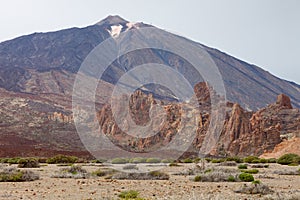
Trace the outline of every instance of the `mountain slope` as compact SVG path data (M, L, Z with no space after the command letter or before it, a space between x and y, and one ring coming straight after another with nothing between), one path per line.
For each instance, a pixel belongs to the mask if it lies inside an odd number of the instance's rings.
M33 91L32 87L38 87L37 83L34 85L34 75L43 73L55 70L59 72L63 70L68 73L76 73L84 59L92 49L103 41L111 36L113 29L117 26L122 26L121 32L131 28L149 26L141 23L133 24L117 16L110 16L94 25L83 28L74 28L48 33L37 33L17 38L0 44L0 87L4 88L11 91L37 93L47 93L50 91L44 90L37 92ZM277 95L284 93L290 97L294 106L300 107L300 86L278 78L265 71L258 67L251 65L212 48L205 47L218 67L224 80L228 100L232 102L236 102L248 109L255 110L263 107L272 102ZM149 51L147 54L148 60L155 60L164 64L169 64L176 61L176 57ZM116 70L112 70L109 75L111 78L106 80L113 83ZM123 69L125 62L115 63L115 69ZM189 40L185 41L195 43ZM30 81L32 85L27 84ZM61 80L57 80L58 84Z

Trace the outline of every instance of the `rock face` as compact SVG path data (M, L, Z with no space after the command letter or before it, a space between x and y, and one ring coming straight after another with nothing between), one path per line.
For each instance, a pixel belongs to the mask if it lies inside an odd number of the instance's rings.
M280 94L277 98L276 104L280 106L280 107L284 107L288 109L292 109L292 106L290 98L284 94Z
M285 136L289 133L294 133L295 136L300 127L300 113L298 109L292 109L289 97L279 94L277 102L256 112L250 112L246 111L238 104L227 104L226 120L217 144L211 148L210 154L216 156L235 156L260 155L267 152L272 152L276 145L280 144ZM182 111L181 109L182 103L171 103L163 105L167 116L167 120L159 131L157 135L143 139L134 140L134 138L127 135L125 130L124 132L120 130L114 120L112 120L112 115L110 107L105 105L99 113L98 119L103 129L103 133L111 137L111 140L123 148L127 150L139 152L152 150L162 145L168 144L176 134L178 132ZM192 154L200 151L205 135L211 133L207 132L211 117L209 102L210 100L209 91L205 83L199 83L195 89L200 105L206 105L200 109L199 123L198 127L197 134L187 154ZM149 119L149 109L157 103L152 96L146 95L140 91L136 91L131 97L129 106L132 114L136 114L135 122L144 126ZM160 126L157 122L154 126Z

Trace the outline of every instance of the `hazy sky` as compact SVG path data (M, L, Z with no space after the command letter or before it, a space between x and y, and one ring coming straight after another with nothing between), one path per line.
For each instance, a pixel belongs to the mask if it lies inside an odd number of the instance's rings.
M259 66L282 78L300 83L300 1L296 0L210 0L203 1L199 0L106 0L2 0L0 4L0 42L34 32L44 32L58 30L71 27L84 27L95 23L109 15L117 14L129 21L137 22L142 21L184 36L204 44L218 49L245 61Z

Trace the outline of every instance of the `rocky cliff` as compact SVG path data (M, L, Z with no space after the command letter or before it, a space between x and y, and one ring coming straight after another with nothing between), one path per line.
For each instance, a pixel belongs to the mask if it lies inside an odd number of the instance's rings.
M216 145L211 148L210 154L216 156L235 156L260 155L274 150L275 146L291 137L296 137L300 127L300 113L299 109L293 109L289 97L283 94L278 96L276 103L268 105L267 107L254 112L247 111L238 104L227 103L226 117L222 132ZM161 146L169 143L179 130L182 112L182 103L170 103L162 105L167 116L166 121L161 125L161 121L152 123L152 127L161 127L155 136L144 138L136 139L125 132L129 130L120 129L114 120L111 109L109 105L104 106L98 114L98 119L104 133L117 145L127 150L138 152L150 151ZM202 143L206 135L211 133L208 132L208 127L211 119L209 90L205 83L199 83L195 88L196 95L199 101L200 109L199 123L198 127L197 134L189 150L188 154L197 153L201 149ZM138 90L130 97L129 105L131 114L135 122L140 125L145 125L149 120L149 111L154 105L159 103L151 95L147 95ZM181 140L184 144L184 135Z

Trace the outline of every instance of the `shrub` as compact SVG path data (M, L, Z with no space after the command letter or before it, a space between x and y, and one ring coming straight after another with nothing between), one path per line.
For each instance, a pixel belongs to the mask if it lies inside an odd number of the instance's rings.
M238 166L238 169L247 169L247 165L246 164L242 164Z
M18 163L18 167L21 168L39 168L40 166L38 160L34 158L30 158L24 159L25 158L21 159L20 159Z
M125 165L123 168L123 170L138 170L138 167L135 165Z
M158 158L148 158L146 161L146 163L159 163L162 161Z
M244 160L243 158L244 162L249 163L255 163L253 162L259 163L259 158L256 156L247 156L249 157L245 157Z
M201 177L202 176L198 175L194 177L194 181L196 182L200 182L201 181Z
M225 161L225 162L218 164L221 166L236 166L237 165L236 162L232 161Z
M20 159L21 158L16 157L14 158L5 158L1 161L4 163L13 164L18 164L18 163Z
M89 176L89 175L86 170L82 168L83 167L76 165L74 165L68 168L65 168L61 169L55 173L52 177L55 178L88 178Z
M49 157L46 161L46 163L51 164L67 163L76 163L78 160L78 158L74 156L58 155L55 156L50 158Z
M277 163L277 159L275 158L271 158L266 160L268 161L266 162L271 163Z
M141 173L127 173L123 172L116 174L112 176L112 179L127 180L169 180L169 175L165 173L158 171L151 171L153 172Z
M287 165L293 163L300 163L300 156L296 154L286 154L282 156L277 160L277 163L284 165Z
M199 163L201 160L201 158L197 158L199 157L196 158L192 161L195 163Z
M91 160L91 163L103 163L107 161L106 159L94 159L96 160Z
M289 170L291 169L287 170L286 169L282 171L278 170L273 172L274 174L285 175L300 175L300 171L298 170Z
M212 172L214 170L210 169L208 169L204 171L205 174L208 173Z
M224 158L220 158L222 159L214 159L210 161L213 163L221 163L226 161L226 159Z
M228 174L223 172L217 171L212 171L214 172L203 174L197 176L201 177L199 181L204 182L224 182L229 181L229 177L231 176L235 177L236 176L232 174ZM195 178L197 179L199 178L196 178L195 176L194 181L195 179Z
M177 164L179 163L173 162L168 165L171 167L178 167L182 165Z
M210 158L205 158L205 159L208 163L212 161L212 159Z
M268 160L264 158L261 158L260 161L260 163L268 163Z
M256 165L251 165L251 168L267 168L270 166L268 165L264 165L258 164Z
M128 159L122 158L115 158L110 162L113 164L124 164L128 163Z
M131 158L129 161L129 163L136 163L134 164L141 163L146 163L147 158L137 157L135 158Z
M250 169L248 170L241 170L242 172L250 174L256 174L260 171L256 169Z
M114 174L115 172L116 174L116 170L112 169L98 169L94 171L91 173L91 175L100 177L105 176L110 176Z
M252 181L252 184L261 184L261 181L259 180L256 180Z
M243 159L242 159L238 157L229 157L225 159L227 160L225 161L235 161L237 163L243 163Z
M140 200L144 200L144 199L139 197L139 192L138 192L134 190L128 190L130 191L125 191L121 192L118 196L119 197L122 199L130 200L131 199Z
M18 170L15 168L5 168L0 170L0 182L16 182L31 181L38 180L39 178L39 176L33 172L28 170Z
M246 182L250 182L254 181L254 178L252 174L244 173L242 173L239 175L239 179L242 181Z
M228 178L228 181L231 182L235 182L236 180L234 176L232 175L231 174Z
M274 193L274 191L272 190L267 186L263 184L247 184L249 185L244 184L242 187L237 190L233 191L237 193L250 194L259 194L264 195Z

